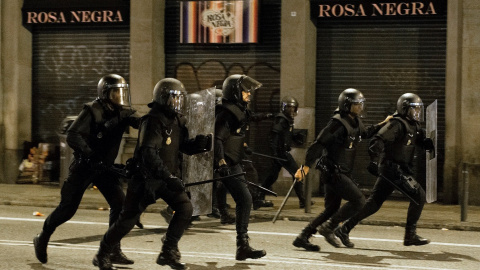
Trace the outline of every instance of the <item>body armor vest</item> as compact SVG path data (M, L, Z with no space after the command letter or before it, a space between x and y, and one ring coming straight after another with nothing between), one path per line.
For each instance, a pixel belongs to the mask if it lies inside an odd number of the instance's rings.
M162 115L147 114L142 118L142 122L146 120L151 121L151 125L149 125L145 131L145 134L139 134L139 137L143 137L142 142L141 140L137 146L138 150L142 146L146 146L155 148L158 155L169 171L175 174L179 171L179 163L180 145L183 140L184 135L180 126L181 124L180 120L176 117L170 122Z
M111 119L107 119L107 113L104 107L99 100L95 100L95 101L84 104L88 107L94 119L95 124L92 129L88 138L90 147L95 150L95 154L103 161L109 164L113 164L116 157L118 153L118 151L122 138L126 126L120 125L107 129L104 124ZM112 116L109 118L112 118L114 113L111 112Z
M359 124L357 128L352 127L350 123L346 120L342 118L340 114L336 114L331 118L337 120L344 126L347 131L347 136L342 144L334 144L328 153L329 157L339 166L342 172L351 172L353 169L356 152L356 148L357 144L361 141L361 132L363 129L363 124L359 118L357 118Z
M237 105L226 103L218 105L221 110L226 110L233 114L236 120L234 126L230 127L230 135L224 143L224 153L225 157L229 159L230 163L229 165L236 165L243 159L245 155L244 150L245 134L248 127L247 119L245 112L240 109Z
M415 145L419 135L419 127L416 126L419 124L412 124L407 121L399 116L395 116L392 120L396 120L401 123L405 129L405 134L402 139L397 141L390 145L386 145L385 154L385 158L399 164L408 164L412 162L414 157Z
M293 137L294 123L292 119L290 119L281 112L274 117L283 119L287 122L289 126L288 129L276 130L278 133L279 137L279 141L277 146L277 153L280 153L291 150L291 146L293 139Z

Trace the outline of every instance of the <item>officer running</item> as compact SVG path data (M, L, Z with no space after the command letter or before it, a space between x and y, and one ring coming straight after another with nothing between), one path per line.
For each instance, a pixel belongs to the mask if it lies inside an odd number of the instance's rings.
M361 92L352 88L348 88L339 95L338 102L338 108L327 125L318 135L315 141L307 150L304 169L299 169L295 175L296 179L303 180L315 160L319 160L315 168L320 170L325 189L325 210L306 226L293 242L294 246L303 248L310 251L319 251L320 247L309 242L309 238L318 230L320 234L324 236L326 241L335 247L341 247L340 241L334 236L334 230L340 222L345 221L361 209L365 203L365 197L352 179L352 174L357 145L362 139L371 137L388 121L389 117L379 124L365 127L360 118L363 114L366 100ZM342 199L348 201L341 207Z
M423 103L418 95L411 93L404 93L397 101L397 112L393 115L393 119L376 134L370 142L369 151L371 161L368 167L369 172L378 177L371 194L365 205L359 212L344 223L335 233L347 247L355 247L349 238L349 233L360 221L377 212L387 198L395 189L395 185L411 198L407 214L404 241L405 246L429 244L430 240L423 238L416 234L416 226L422 212L426 199L425 191L414 178L413 165L415 146L423 147L426 151L434 151L433 141L425 136L425 130L421 128L420 123L423 119Z
M186 265L180 262L181 255L178 249L178 243L189 223L193 212L193 207L185 191L185 186L183 182L176 174L179 167L179 152L190 155L208 151L211 147L209 138L203 135L198 135L193 139L189 139L184 119L180 117L185 107L186 92L183 85L179 80L172 78L165 78L158 82L153 91L153 101L147 105L152 109L142 118L136 149L133 159L127 163L127 171L133 175L128 182L128 187L124 207L119 218L108 230L103 237L98 251L93 260L93 264L103 270L113 269L110 254L112 247L116 246L125 235L132 229L142 213L148 205L155 203L158 198L162 198L175 212L168 227L161 251L156 262L160 265L167 265L174 269L186 269Z
M97 86L98 97L92 102L85 104L82 110L67 132L67 143L74 151L74 158L69 169L69 174L61 189L61 200L58 206L45 220L42 231L34 238L33 242L37 259L43 263L47 263L47 248L49 240L56 228L72 218L76 212L86 189L93 183L100 191L110 206L109 224L111 225L118 219L125 196L122 183L117 175L107 169L113 165L118 153L123 134L128 126L138 128L140 118L130 106L130 94L128 84L124 78L115 74L109 74L100 79ZM111 261L117 264L133 264L133 261L127 258L120 249L120 242L111 249Z

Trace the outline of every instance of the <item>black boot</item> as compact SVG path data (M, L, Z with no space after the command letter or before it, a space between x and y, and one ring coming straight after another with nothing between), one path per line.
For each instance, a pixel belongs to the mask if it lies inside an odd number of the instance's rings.
M325 239L328 243L337 248L341 247L341 243L340 242L336 237L334 233L334 228L335 230L336 225L333 224L330 219L326 221L319 227L319 234L321 234Z
M47 253L47 248L48 244L51 234L48 234L42 231L41 233L34 237L33 242L34 247L36 256L39 261L44 264L47 263L47 258L48 260Z
M220 220L221 224L234 224L236 220L234 216L229 213L228 208L222 208L224 209L219 209L220 211Z
M167 244L163 244L162 250L157 259L156 263L163 266L166 265L170 266L173 269L178 269L182 270L184 269L188 269L188 267L184 264L180 262L181 256L181 255L178 249L178 246L171 246Z
M127 265L134 264L134 261L128 258L122 251L120 247L120 244L116 244L118 245L115 245L111 253L110 254L110 259L112 264L118 264Z
M219 219L221 217L219 209L216 207L212 207L212 213L206 215L208 216L206 217L215 218Z
M416 234L416 227L415 225L413 226L408 226L405 228L404 245L405 246L409 246L413 245L417 246L429 244L431 240L423 238L420 236Z
M253 259L257 259L265 256L267 251L263 250L256 250L249 246L249 238L247 234L242 234L237 236L237 243L236 260L240 260L241 261L245 260L248 258Z
M110 246L103 242L103 239L101 243L100 242L100 247L97 253L94 257L92 261L93 265L98 267L101 270L110 270L114 269L112 265L112 263L110 259L110 255L112 251L112 246Z
M256 210L262 207L273 207L274 205L272 201L268 200L258 200L253 202L253 209Z
M309 238L314 234L316 233L316 229L311 229L313 228L306 226L302 231L296 238L292 244L296 247L303 248L309 251L320 251L320 246L316 245L313 244L309 242Z
M352 248L354 247L354 243L350 241L349 236L349 234L350 230L344 225L336 228L334 232L336 236L340 239L344 246L349 247L347 248Z

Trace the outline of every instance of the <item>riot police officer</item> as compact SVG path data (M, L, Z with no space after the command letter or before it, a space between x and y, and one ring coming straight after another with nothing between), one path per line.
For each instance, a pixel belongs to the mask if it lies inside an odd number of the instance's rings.
M349 233L356 224L379 210L383 203L396 187L411 198L407 214L404 242L405 246L429 244L430 240L421 237L416 234L416 224L419 219L425 203L425 192L413 176L413 162L415 146L419 146L428 151L434 151L433 140L426 138L425 131L420 125L423 115L423 103L418 95L411 93L404 93L397 101L397 112L393 115L393 119L374 136L370 142L369 151L371 161L367 169L373 174L378 177L371 194L362 210L345 222L335 233L346 246L353 247L354 245L349 239Z
M311 251L319 251L320 247L309 242L309 238L316 232L318 227L319 233L324 236L327 242L336 247L340 247L340 243L334 234L334 230L339 224L353 215L362 208L365 203L365 197L352 179L353 167L357 146L361 139L370 137L384 125L389 118L378 124L365 127L360 118L363 114L365 99L361 92L352 88L348 88L339 95L337 109L325 128L319 133L316 139L308 149L306 155L305 166L297 171L296 178L302 180L316 160L319 160L316 166L321 172L322 181L325 185L325 210L306 226L293 242L294 246L304 248ZM342 199L348 202L341 206Z
M69 169L69 174L61 190L61 200L58 206L47 218L44 223L42 232L35 237L33 241L37 259L43 263L47 263L47 248L50 237L58 226L71 219L76 212L86 189L93 183L101 192L110 206L109 224L112 225L117 219L121 211L125 196L123 190L122 184L117 175L109 171L108 167L112 166L118 153L123 134L128 126L138 128L140 118L130 106L130 94L128 84L124 78L115 74L105 76L99 80L97 88L98 97L92 102L85 104L82 110L67 132L67 143L74 151L74 158ZM120 264L133 264L122 252L118 243L112 250L112 262Z
M270 142L270 146L273 156L280 159L272 159L270 170L263 183L263 187L270 189L275 182L282 167L283 167L292 175L292 179L299 167L298 165L290 153L292 142L295 140L299 142L305 139L301 138L301 134L294 133L294 118L297 114L298 108L298 101L293 97L287 96L282 99L279 113L275 115L271 131ZM305 198L303 188L303 182L297 181L294 186L294 189L299 200L299 208L305 208ZM273 203L268 203L268 201L254 201L254 208L273 206ZM281 159L286 160L286 161L279 160Z
M108 230L103 237L98 251L93 260L93 264L101 269L112 269L112 263L109 254L112 247L118 244L123 237L131 230L142 213L148 205L155 203L158 198L162 198L175 212L171 220L166 233L161 252L156 261L158 265L168 265L175 269L185 269L185 265L180 262L181 255L178 249L178 243L189 223L193 212L192 204L185 191L183 181L176 175L179 167L179 152L191 155L207 151L212 147L210 141L206 135L198 135L193 139L189 139L184 119L179 116L185 108L186 92L183 85L179 80L172 78L166 78L159 81L153 89L153 101L147 105L152 109L141 119L138 139L133 158L127 162L127 170L132 176L128 182L128 187L124 207L119 218Z
M226 78L222 87L222 103L216 106L215 132L214 149L214 166L217 172L221 176L226 176L243 172L241 162L245 155L244 151L245 133L248 122L246 112L248 103L250 102L253 91L262 86L259 82L245 75L234 74ZM233 177L222 181L224 185L230 193L236 204L236 221L237 243L236 260L244 260L248 258L255 259L260 258L266 255L265 250L256 250L249 246L248 227L250 213L252 205L252 197L245 183L240 180L245 180L244 175ZM217 197L219 209L225 208L225 201L221 197Z

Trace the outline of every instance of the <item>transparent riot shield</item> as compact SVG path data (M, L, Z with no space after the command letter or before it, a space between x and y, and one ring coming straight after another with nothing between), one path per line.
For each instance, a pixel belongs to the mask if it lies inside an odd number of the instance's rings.
M203 134L205 135L214 133L215 110L215 88L205 89L188 95L187 120L187 126L190 138L194 138L198 134ZM213 150L211 151L190 156L183 154L182 177L186 184L207 180L213 178ZM204 215L212 213L212 183L192 186L186 188L190 196L193 207L193 216Z
M435 150L431 152L427 152L426 165L426 199L427 203L435 202L437 199L437 153L436 155L437 147L437 100L436 100L426 108L426 136L432 139L434 144Z

